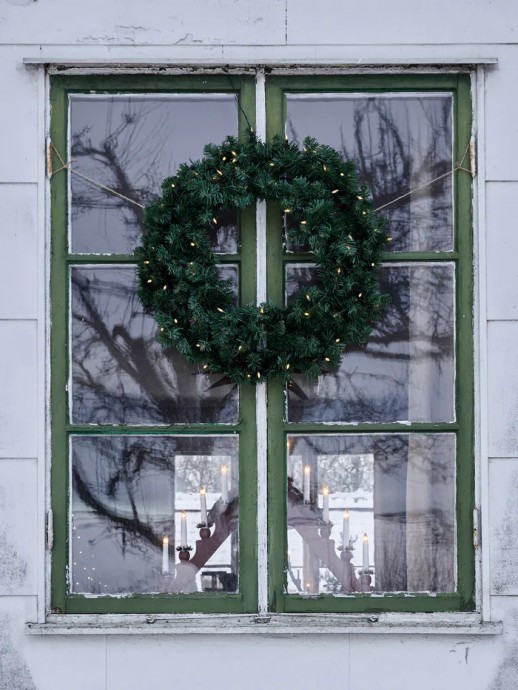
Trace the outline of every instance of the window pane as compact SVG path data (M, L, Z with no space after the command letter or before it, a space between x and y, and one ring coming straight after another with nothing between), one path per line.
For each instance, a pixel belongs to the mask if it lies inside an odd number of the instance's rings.
M156 340L156 323L153 317L145 313L136 293L136 270L134 266L110 266L82 267L76 266L71 268L71 422L77 424L161 424L207 422L231 423L238 419L238 388L220 375L208 376L199 372L174 350L166 350ZM233 278L237 288L237 266L226 265L221 270L222 276Z
M217 94L103 95L78 95L70 95L70 156L74 161L74 169L130 199L145 205L158 195L164 178L175 174L181 163L202 158L204 146L209 142L220 143L228 134L237 135L238 119L236 98L232 95ZM71 251L75 253L133 253L143 231L144 209L95 186L71 174ZM237 251L237 213L228 210L224 215L218 214L221 224L213 229L215 248L230 254Z
M71 570L70 590L75 593L106 594L131 593L182 593L207 591L236 592L238 588L238 436L112 436L72 436L71 459L72 491L70 552ZM207 523L212 524L211 536L201 539L197 524L201 522L201 486L206 490ZM176 546L191 546L190 561L181 563Z
M286 129L288 137L301 145L304 137L311 136L320 143L330 145L356 164L360 180L370 187L375 209L452 170L452 96L448 94L383 94L371 95L318 93L320 94L287 94L287 118ZM381 214L389 220L390 235L394 238L390 248L396 251L440 251L451 250L453 246L452 221L452 176L448 176L383 209Z
M288 418L290 422L390 422L394 421L429 422L454 421L455 345L454 331L455 315L454 288L454 266L450 263L423 263L419 264L387 264L380 269L380 290L391 297L390 304L369 338L367 345L347 352L338 368L330 370L313 383L298 375L288 389ZM286 267L286 296L288 300L296 292L313 282L314 270L310 265L293 264Z
M455 588L455 434L294 435L288 436L288 550L287 593L336 593L364 591L453 592ZM371 583L361 579L363 569L368 569Z

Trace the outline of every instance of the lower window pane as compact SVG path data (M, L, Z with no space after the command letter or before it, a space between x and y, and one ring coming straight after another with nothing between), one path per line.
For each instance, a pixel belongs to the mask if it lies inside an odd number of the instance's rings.
M288 435L288 521L287 592L291 594L330 594L364 592L454 592L456 582L455 555L455 434L366 434Z
M225 435L211 436L93 435L71 437L71 475L72 489L69 585L70 592L102 595L128 593L236 592L238 588L238 437ZM201 522L208 524L202 538ZM179 547L191 547L180 552ZM189 560L182 560L188 554Z

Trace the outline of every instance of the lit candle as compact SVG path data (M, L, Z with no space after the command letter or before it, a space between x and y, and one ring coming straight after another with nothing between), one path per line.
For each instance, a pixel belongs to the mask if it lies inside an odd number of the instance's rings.
M327 486L326 486L324 487L323 488L323 521L325 522L329 522L329 490Z
M227 478L228 474L228 468L226 464L221 465L221 486L222 502L226 504L228 501L228 482Z
M201 515L201 519L200 521L206 525L207 525L207 519L206 496L206 492L205 487L201 487L200 492L200 499ZM186 544L181 544L184 545Z
M181 546L186 546L188 545L187 540L187 524L186 513L185 511L181 511Z
M311 468L309 465L305 465L304 468L303 492L303 497L304 503L310 503L310 488Z
M369 546L368 537L366 533L364 533L363 538L363 571L368 571L369 569Z
M162 560L162 573L166 575L169 571L169 538L166 534L163 539Z
M345 548L349 547L350 540L349 533L349 512L346 508L343 513L343 517L342 540L342 546Z

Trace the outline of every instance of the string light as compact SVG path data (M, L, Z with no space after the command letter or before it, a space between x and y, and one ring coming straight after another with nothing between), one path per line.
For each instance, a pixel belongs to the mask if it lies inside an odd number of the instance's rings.
M221 313L225 313L223 309L219 307L217 307L217 311Z

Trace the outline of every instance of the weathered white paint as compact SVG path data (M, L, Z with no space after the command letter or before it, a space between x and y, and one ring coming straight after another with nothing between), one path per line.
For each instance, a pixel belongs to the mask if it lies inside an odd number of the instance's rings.
M22 60L23 54L16 55L16 50L7 51L0 48L0 83L2 84L3 104L0 110L0 182L8 183L37 182L36 164L39 144L37 134L38 102L36 98L38 75L23 68ZM2 31L0 18L0 37Z
M516 566L518 559L518 541L515 532L518 521L518 459L512 459L492 458L490 462L490 532L489 536L490 544L491 575L490 580L492 594L518 596L518 570Z
M485 151L486 129L485 106L485 68L478 66L472 85L473 107L476 114L473 124L473 139L475 146L475 162L476 176L473 182L474 261L474 300L474 328L477 335L474 339L475 373L475 456L479 459L475 466L475 501L478 524L478 550L476 562L476 583L477 599L484 620L490 620L489 558L488 549L484 548L484 540L489 531L489 495L488 417L487 406L488 381L487 305L487 248L486 235L487 231L486 218L486 158Z
M62 615L50 614L44 624L28 622L26 627L28 634L39 635L210 635L218 634L231 635L242 634L255 636L332 635L342 634L379 635L393 634L404 635L438 635L493 636L502 634L502 627L499 622L483 621L479 613L452 612L453 613L422 614L397 613L341 615L337 614L313 614L223 615L194 614L190 615Z
M37 216L37 195L38 189L36 184L0 184L0 207L3 211L2 231L0 235L0 254L3 258L2 271L6 289L0 293L0 318L12 320L37 319L38 275L37 269L38 249L36 230ZM27 270L19 270L25 263Z
M490 321L488 325L488 416L489 438L489 457L518 457L518 350L517 346L518 330L518 321Z
M487 210L488 218L487 231L492 240L488 244L487 298L488 302L488 318L493 321L516 320L518 316L518 283L516 276L515 252L518 252L518 234L514 223L512 219L518 217L518 182L507 181L505 182L488 182L487 189Z
M5 320L0 322L0 361L2 365L2 383L0 387L0 458L37 458L37 384L37 321ZM9 285L3 284L2 289L9 293ZM23 264L18 268L23 271Z
M486 82L486 134L487 180L492 181L518 181L518 132L516 126L518 115L518 101L510 86L515 78L518 70L518 52L514 46L503 46L498 49L500 60L498 69L488 71Z
M39 527L37 519L37 474L36 461L32 459L2 459L0 463L0 595L35 595L37 591L35 552L37 547L37 536Z
M197 688L253 690L262 687L312 689L324 683L329 690L468 688L472 690L513 690L517 685L518 599L517 498L512 489L518 473L518 330L514 232L518 175L518 98L516 94L518 9L512 0L460 0L455 3L366 0L355 14L340 0L282 0L234 2L215 0L176 4L153 0L144 7L134 2L87 0L79 7L65 0L0 0L0 74L4 98L0 114L0 205L3 215L0 249L5 264L0 275L0 343L2 370L0 393L0 524L6 533L0 545L15 544L17 555L27 563L9 580L0 578L0 688L11 690L106 690L169 686L187 682ZM477 625L455 626L444 616L429 629L416 617L418 630L428 633L414 637L412 624L404 618L355 623L355 616L326 635L307 619L303 628L274 619L275 639L260 624L256 633L221 635L232 623L198 637L170 634L162 622L154 634L112 634L108 627L97 626L94 635L71 635L56 619L52 635L24 635L24 622L45 620L44 520L49 461L48 426L45 415L48 362L46 351L49 319L46 296L46 238L48 214L44 176L44 135L48 118L44 70L24 67L23 58L66 64L94 65L90 71L111 71L115 62L139 65L282 65L294 71L299 65L333 65L363 70L365 65L401 71L403 65L419 65L431 73L442 65L476 64L498 59L498 66L479 68L475 93L478 146L478 177L476 185L477 394L477 503L481 504L483 557L481 571L482 613L494 621L503 620L503 635L473 635ZM489 608L489 570L491 574L491 604ZM334 629L329 618L326 631Z

